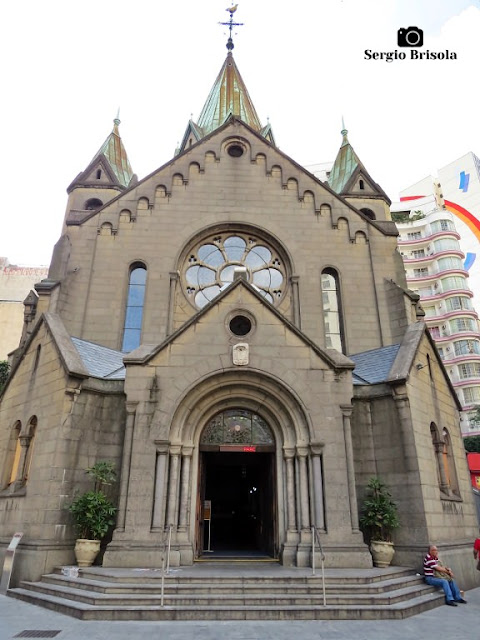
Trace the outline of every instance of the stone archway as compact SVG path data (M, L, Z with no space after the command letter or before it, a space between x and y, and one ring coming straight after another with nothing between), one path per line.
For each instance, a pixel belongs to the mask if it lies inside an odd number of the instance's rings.
M201 478L201 435L208 423L221 412L241 408L260 415L268 425L275 438L274 462L275 480L276 537L280 558L284 564L305 566L310 562L311 537L310 529L313 518L317 527L324 527L321 445L311 441L308 416L299 399L285 384L271 376L249 371L228 370L222 373L206 377L184 393L172 419L168 441L157 441L157 463L153 518L153 527L172 526L174 546L180 564L190 564L194 561L198 532L198 489Z

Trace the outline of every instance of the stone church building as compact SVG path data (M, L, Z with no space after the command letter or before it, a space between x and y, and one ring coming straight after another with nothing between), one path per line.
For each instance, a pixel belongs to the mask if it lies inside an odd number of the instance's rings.
M109 567L159 567L166 527L172 526L172 565L188 565L210 553L271 558L290 566L308 566L311 561L311 526L318 528L329 567L370 567L373 563L359 526L359 510L367 481L376 474L388 485L400 511L401 526L395 533L395 564L418 568L429 541L435 542L467 587L476 581L470 547L476 532L476 515L459 424L459 403L423 319L417 296L407 289L403 264L397 248L397 229L389 214L389 200L351 147L346 130L328 183L320 181L278 148L270 125L262 126L230 50L197 121L190 121L174 159L140 181L133 173L119 133L119 121L89 165L70 183L62 234L56 245L48 275L26 299L22 339L0 401L0 560L14 532L24 532L16 557L15 579L35 579L59 564L72 564L75 534L67 508L76 492L92 488L84 470L97 461L113 461L119 474L114 494L119 509L114 530L105 545L102 562Z

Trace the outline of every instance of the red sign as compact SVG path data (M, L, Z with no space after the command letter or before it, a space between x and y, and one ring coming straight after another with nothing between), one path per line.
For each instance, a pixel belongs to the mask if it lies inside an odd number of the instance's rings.
M256 447L254 446L244 446L243 448L243 452L256 452Z
M246 452L251 453L256 452L256 445L235 445L219 445L219 452Z

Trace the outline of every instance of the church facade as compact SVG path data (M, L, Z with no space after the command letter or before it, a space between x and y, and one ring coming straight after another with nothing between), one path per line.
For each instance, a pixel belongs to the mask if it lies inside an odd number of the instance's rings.
M386 482L399 507L401 526L395 533L395 564L418 567L428 542L434 541L468 587L476 582L470 547L476 531L476 515L459 424L459 404L424 322L418 297L407 289L403 264L397 249L397 228L390 218L388 197L374 181L350 145L346 131L328 183L321 182L277 148L270 124L262 127L230 50L197 122L189 122L180 149L170 162L140 181L133 175L116 121L113 130L88 167L70 184L65 220L48 275L26 300L23 334L0 405L0 539L3 551L16 530L25 533L17 552L15 579L35 579L58 564L72 564L75 535L67 508L77 491L90 488L84 469L101 460L113 461L118 472L116 526L103 552L103 566L160 567L166 527L171 529L171 565L187 565L212 553L264 555L290 566L310 565L312 527L318 528L328 567L370 567L372 560L359 526L359 511L367 482L374 475Z

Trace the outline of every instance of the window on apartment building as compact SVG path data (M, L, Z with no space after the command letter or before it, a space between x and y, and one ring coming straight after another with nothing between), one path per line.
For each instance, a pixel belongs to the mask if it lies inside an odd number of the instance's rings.
M136 348L140 345L145 297L147 270L143 263L134 263L130 269L129 280L123 338L122 351L128 352Z
M422 238L422 234L421 231L414 231L416 232L411 232L407 233L407 239L409 240L413 240Z
M445 303L448 311L453 311L463 309L473 310L473 306L471 301L469 297L463 296L453 296L453 297L446 299Z
M442 219L444 220L438 220L431 223L430 227L432 232L435 233L442 231L456 230L454 225L453 222L447 219Z
M442 238L434 241L435 252L440 252L450 250L456 250L460 251L460 247L458 241L454 239L450 238Z
M464 398L464 405L480 404L480 387L467 387L462 390Z
M446 357L445 356L443 347L439 347L438 350L439 355L442 360Z
M338 273L334 269L328 268L322 272L321 279L323 310L325 337L325 344L326 348L334 348L341 352L345 351L343 331L343 327L340 290Z
M454 348L455 356L475 354L480 355L480 342L477 340L460 340L454 342Z
M415 277L422 277L428 275L428 267L424 267L420 268L417 268L413 269L414 278Z
M422 258L425 257L425 250L423 249L419 250L412 251L412 257L416 259Z
M441 271L455 269L463 269L463 263L459 258L455 257L447 257L438 259L438 270Z
M468 286L465 278L460 276L452 276L441 279L442 289L443 291L456 290L458 289L463 290L468 290Z
M458 368L459 374L460 379L464 379L480 377L480 363L467 363L463 364L460 364Z
M450 325L452 332L468 332L477 330L476 324L472 318L456 318L450 321Z
M433 326L429 328L430 333L434 339L440 338L440 327L438 326Z

